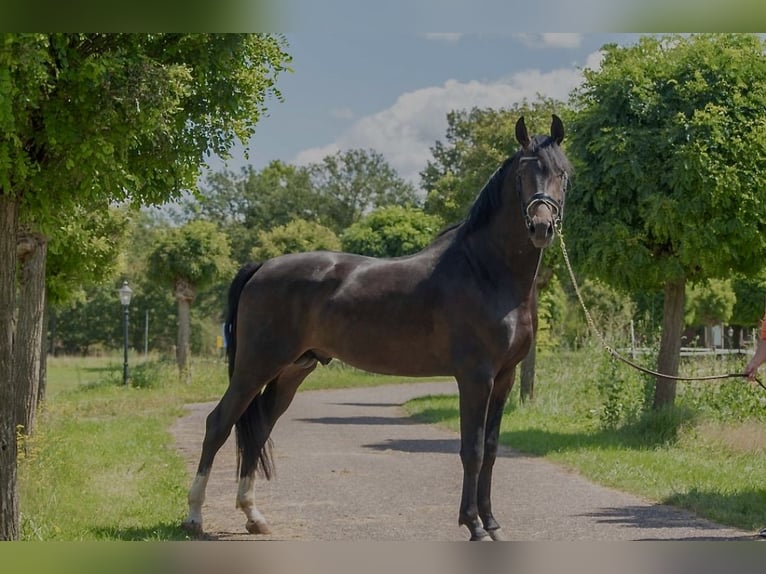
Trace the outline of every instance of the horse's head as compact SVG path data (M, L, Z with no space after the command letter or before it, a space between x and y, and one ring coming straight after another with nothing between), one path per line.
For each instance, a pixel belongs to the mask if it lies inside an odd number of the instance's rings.
M516 177L516 189L520 199L522 212L532 243L538 248L545 248L551 243L556 227L560 224L563 213L566 188L571 170L571 165L559 146L564 138L564 125L558 116L554 115L549 136L536 136L530 139L522 116L517 122L515 132L517 140L523 148L519 153Z

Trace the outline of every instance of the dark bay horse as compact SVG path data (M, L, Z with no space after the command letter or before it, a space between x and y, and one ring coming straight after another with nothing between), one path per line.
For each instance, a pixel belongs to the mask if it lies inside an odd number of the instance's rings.
M491 510L491 482L503 409L514 380L515 368L529 350L536 324L534 284L543 248L549 245L563 213L564 198L571 167L560 146L565 133L561 120L554 114L549 136L529 137L523 117L517 121L515 135L522 148L503 163L481 190L466 219L438 236L433 243L415 255L391 259L379 259L344 253L318 252L285 255L240 269L229 290L229 387L208 418L198 471L188 494L189 514L183 525L192 532L202 533L202 509L207 481L215 456L235 425L240 466L237 505L245 514L249 533L268 533L267 522L254 504L254 479L257 468L270 477L269 436L279 416L288 408L300 383L318 364L336 358L361 369L377 373L406 376L453 376L458 385L463 483L458 523L467 527L473 540L504 538Z

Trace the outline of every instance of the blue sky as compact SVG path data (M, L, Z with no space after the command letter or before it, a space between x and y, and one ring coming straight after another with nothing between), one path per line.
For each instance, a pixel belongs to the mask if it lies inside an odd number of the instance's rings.
M269 101L269 115L261 119L249 144L249 160L245 159L242 147L237 147L226 167L238 172L247 162L261 169L271 160L278 159L288 163L307 164L339 150L354 148L370 148L380 152L401 175L417 185L419 172L430 157L429 146L445 136L447 112L453 109L508 106L525 98L534 99L537 93L564 100L570 90L581 81L583 67L598 66L598 50L607 42L633 43L638 36L626 34L458 33L386 32L354 28L339 30L337 26L327 32L302 26L300 31L287 36L294 71L280 76L277 82L285 101ZM221 161L210 162L215 171L223 168ZM548 126L532 126L535 131L545 130Z

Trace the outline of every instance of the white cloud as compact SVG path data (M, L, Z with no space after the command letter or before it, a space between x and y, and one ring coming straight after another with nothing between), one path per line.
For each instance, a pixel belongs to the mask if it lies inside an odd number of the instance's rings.
M583 69L590 69L594 71L597 71L601 69L601 65L605 54L603 51L598 51L591 53L587 58Z
M401 176L417 186L420 180L419 173L431 157L430 147L438 140L444 139L447 126L446 114L452 110L490 107L495 108L507 107L526 99L535 100L538 94L560 100L565 101L569 93L582 79L581 72L573 68L567 68L544 73L538 70L528 70L491 82L448 80L444 85L427 87L402 94L389 108L359 119L330 144L301 151L292 162L303 165L321 160L325 156L343 150L358 148L373 149L382 154Z
M526 46L532 48L575 48L581 45L582 38L582 34L576 33L518 33L513 35Z
M429 40L449 42L457 42L461 40L463 36L463 33L453 32L434 32L430 33L426 33L425 38Z

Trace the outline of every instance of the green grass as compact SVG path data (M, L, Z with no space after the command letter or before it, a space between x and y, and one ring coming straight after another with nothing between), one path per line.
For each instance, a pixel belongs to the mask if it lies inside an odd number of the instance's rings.
M654 412L643 406L643 383L619 366L617 371L611 365L604 369L602 360L592 352L544 356L539 359L535 402L520 405L514 398L508 403L501 430L501 443L523 452L541 456L575 470L597 483L634 493L655 501L687 508L704 517L747 530L761 529L766 523L766 424L763 420L765 395L740 381L724 383L681 383L675 408ZM457 397L426 397L408 402L408 411L421 420L439 423L458 431ZM719 362L702 367L702 371L720 373L732 369ZM621 378L624 384L615 392L612 385ZM758 403L761 413L751 409Z
M184 462L173 446L168 427L183 412L184 403L215 399L223 390L223 380L209 364L196 365L198 375L190 386L178 383L175 369L172 365L153 362L131 368L135 378L144 387L122 386L122 364L108 359L75 360L70 358L50 360L48 399L39 419L38 432L28 444L19 468L22 538L29 540L153 540L182 539L186 536L178 527L185 504L186 470Z
M39 418L37 434L27 444L19 469L22 535L24 540L181 540L187 537L178 526L184 517L189 480L184 460L174 446L169 427L183 412L184 403L218 400L227 385L226 366L223 361L197 361L192 368L192 384L179 383L175 365L155 360L131 364L131 386L122 386L122 357L86 358L63 357L49 359L47 400ZM333 362L328 367L320 367L304 382L303 390L404 382L408 379L371 375Z

